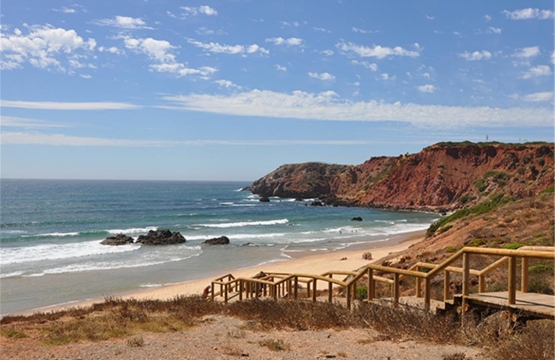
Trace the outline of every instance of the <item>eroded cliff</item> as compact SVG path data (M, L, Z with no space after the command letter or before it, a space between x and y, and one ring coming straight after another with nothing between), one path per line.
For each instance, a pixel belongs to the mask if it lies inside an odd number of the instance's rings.
M375 157L359 165L335 165L320 163L308 163L284 165L252 183L252 192L261 196L275 196L291 198L321 198L327 203L369 207L435 211L452 210L482 202L501 195L516 198L532 196L554 184L554 143L536 143L516 144L463 142L465 143L439 143L426 148L419 153L402 155L395 157Z

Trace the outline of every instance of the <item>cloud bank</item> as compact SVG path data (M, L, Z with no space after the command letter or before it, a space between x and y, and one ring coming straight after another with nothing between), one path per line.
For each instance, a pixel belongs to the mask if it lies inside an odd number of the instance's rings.
M176 110L186 110L240 116L252 116L330 121L397 121L423 127L433 127L447 129L469 127L499 127L504 126L521 127L525 118L527 126L552 126L553 122L552 108L506 108L450 106L391 103L373 101L359 102L339 99L336 93L331 91L316 94L299 91L283 93L255 89L251 91L224 95L194 94L163 97L172 105L161 107Z

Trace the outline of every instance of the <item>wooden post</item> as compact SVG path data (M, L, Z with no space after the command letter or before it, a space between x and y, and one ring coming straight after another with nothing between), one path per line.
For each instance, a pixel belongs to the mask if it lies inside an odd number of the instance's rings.
M425 286L424 292L425 290L424 297L424 306L425 310L429 311L430 310L431 294L431 288L430 284L431 282L429 277L425 277L427 278L424 278L424 288Z
M213 281L211 284L211 300L214 301L215 295L214 296L215 291L215 287Z
M450 296L450 273L449 271L445 271L444 274L444 294L443 292L444 301L445 301L449 300Z
M226 283L224 286L225 290L224 299L224 301L227 305L228 299L228 288L229 284Z
M351 298L352 294L351 291L350 286L348 286L346 287L347 303L347 307L350 311L351 307Z
M296 275L294 278L294 299L296 300L298 296L298 278Z
M278 299L276 286L279 286L274 283L274 284L271 285L271 290L272 294L269 296L272 296L274 300L277 300Z
M328 299L329 303L332 303L332 296L333 286L332 282L329 282L328 285ZM329 276L330 280L331 278L332 280L333 276L331 273Z
M524 257L522 258L521 267L521 291L523 292L527 292L528 290L528 267L529 263L528 262L528 258Z
M310 297L311 286L310 285L310 281L308 281L307 284L307 297Z
M485 292L485 287L486 283L485 280L485 276L482 274L480 274L479 277L479 293L481 293Z
M290 279L288 280L287 281L287 298L290 299L292 298L292 293L291 295L292 289L292 280Z
M313 290L312 294L312 298L313 302L316 302L317 292L317 281L318 280L314 279Z
M416 279L416 297L418 298L422 297L421 280L420 276L419 278L418 276ZM420 267L418 265L415 269L416 271L420 271Z
M462 255L463 261L462 288L462 292L463 298L469 295L470 279L469 253L463 253L463 257Z
M464 320L466 311L467 300L466 298L469 294L470 281L469 280L470 276L469 255L468 253L464 252L462 257L463 267L462 282L463 282L462 286L461 309L461 326L465 325L464 324Z
M375 297L375 283L373 277L373 269L369 268L371 269L368 269L368 300L370 301L374 299Z
M400 294L399 283L400 283L399 278L400 274L398 273L394 273L394 282L393 286L394 286L393 290L394 296L394 307L398 307Z
M508 272L509 270L508 289L508 304L510 305L514 305L516 301L516 259L514 256L510 256L509 259Z
M243 285L243 280L240 280L239 283L239 300L242 300L243 298L243 289L244 283Z

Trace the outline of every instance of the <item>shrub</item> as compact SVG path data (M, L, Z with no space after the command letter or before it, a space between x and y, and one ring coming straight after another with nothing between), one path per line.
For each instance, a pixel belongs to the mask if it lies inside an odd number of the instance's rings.
M356 299L361 301L367 299L368 293L367 287L361 286L357 286L356 289Z
M445 248L445 251L448 253L455 253L457 250L457 248L453 246L449 246Z
M504 244L503 247L505 249L515 250L520 248L521 247L525 246L525 244L517 243L506 243L508 244Z
M546 189L541 191L539 194L553 194L554 192L554 186L551 186L547 188Z
M539 158L537 161L537 162L540 166L544 166L545 164L545 160L543 158Z

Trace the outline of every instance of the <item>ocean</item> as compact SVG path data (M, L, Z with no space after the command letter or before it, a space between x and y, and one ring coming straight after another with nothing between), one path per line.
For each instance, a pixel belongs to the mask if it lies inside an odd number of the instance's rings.
M0 183L1 230L0 235L0 315L35 309L46 309L53 305L66 304L104 296L115 296L143 288L156 287L224 274L232 271L316 253L335 251L355 246L375 245L395 235L425 229L438 218L436 214L379 210L349 207L310 207L311 199L303 200L271 198L269 203L259 202L257 196L240 189L251 184L242 182L33 180L2 179ZM122 233L136 238L152 229L167 229L180 232L187 240L183 244L163 246L132 244L121 246L106 246L99 243L107 237ZM203 240L226 235L230 240L230 245L204 245ZM361 217L364 221L350 221L354 217Z

